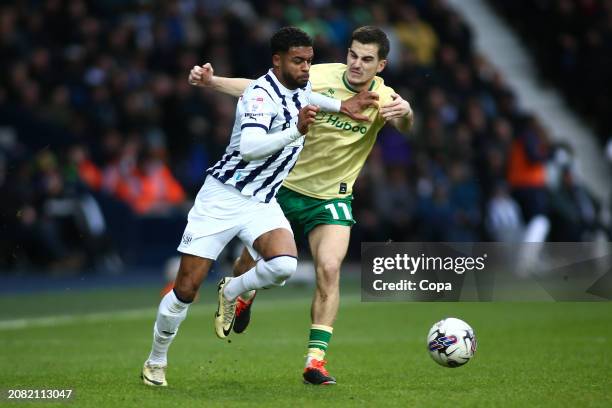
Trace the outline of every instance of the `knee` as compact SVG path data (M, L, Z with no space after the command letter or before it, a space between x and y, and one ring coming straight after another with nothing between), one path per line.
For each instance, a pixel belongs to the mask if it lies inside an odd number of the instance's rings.
M340 271L341 263L336 260L326 260L317 264L317 276L319 283L326 287L333 287L339 285Z
M280 256L267 261L267 263L272 273L274 282L277 285L281 285L294 274L297 268L297 259L293 257L289 256Z

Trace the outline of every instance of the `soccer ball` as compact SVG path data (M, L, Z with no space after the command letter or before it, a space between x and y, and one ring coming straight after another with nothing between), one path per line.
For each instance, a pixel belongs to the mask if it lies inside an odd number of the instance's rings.
M456 318L446 318L434 324L430 330L427 339L428 350L432 359L442 366L454 368L466 364L473 356L476 350L476 337L472 328L465 322Z

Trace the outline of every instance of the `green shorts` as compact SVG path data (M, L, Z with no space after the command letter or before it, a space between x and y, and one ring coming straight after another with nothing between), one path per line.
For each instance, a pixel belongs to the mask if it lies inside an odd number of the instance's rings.
M355 224L352 214L352 195L344 198L320 199L314 198L298 193L283 186L278 191L276 198L282 209L286 217L290 222L296 233L303 232L304 235L308 235L310 231L318 225L340 225L351 226Z

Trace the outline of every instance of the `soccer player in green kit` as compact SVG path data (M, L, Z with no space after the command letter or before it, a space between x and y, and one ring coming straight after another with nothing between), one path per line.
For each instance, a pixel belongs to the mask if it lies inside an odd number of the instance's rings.
M357 122L340 113L319 113L306 136L306 143L300 157L278 192L277 199L287 219L302 230L308 239L316 270L316 286L311 309L311 325L306 362L303 377L305 383L320 385L336 384L336 380L326 370L325 353L330 342L339 305L339 290L340 268L348 248L351 227L354 223L351 206L353 185L375 142L379 131L388 122L405 134L413 123L413 113L409 104L384 83L383 79L377 76L386 66L390 43L383 31L376 27L366 26L356 29L352 34L346 64L316 64L311 67L310 77L314 91L341 100L347 99L361 91L368 90L378 94L379 104L364 111L370 122ZM193 85L211 87L221 92L239 96L252 80L214 76L212 66L206 64L192 68L188 81ZM241 334L250 322L250 309L256 293L252 292L238 298L234 331ZM240 275L255 267L255 262L246 250L234 266L234 275Z

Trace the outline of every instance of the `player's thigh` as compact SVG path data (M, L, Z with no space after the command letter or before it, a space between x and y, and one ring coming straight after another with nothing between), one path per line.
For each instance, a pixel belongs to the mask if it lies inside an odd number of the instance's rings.
M329 224L319 224L311 230L308 236L311 251L317 273L317 280L323 279L327 280L330 279L335 280L338 276L331 276L339 273L341 265L347 253L350 237L350 227L345 225Z
M281 255L288 255L297 257L297 251L291 227L288 221L285 217L280 207L276 202L268 205L262 205L259 211L250 214L250 221L243 226L238 235L249 251L251 256L256 260L261 258L266 259Z
M297 250L293 235L293 234L290 230L283 228L279 228L267 232L259 236L253 243L253 247L263 259L268 259L283 255L287 255L297 257Z

